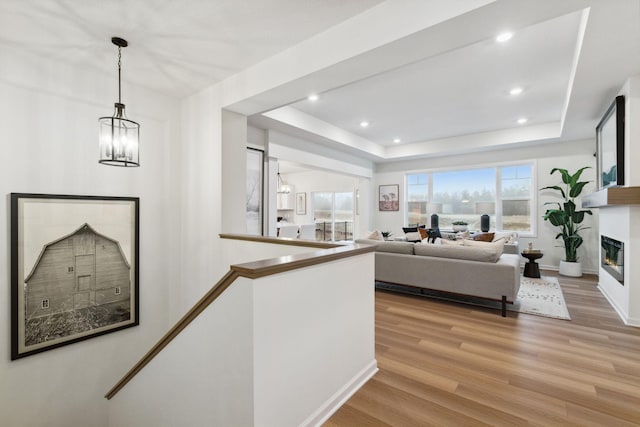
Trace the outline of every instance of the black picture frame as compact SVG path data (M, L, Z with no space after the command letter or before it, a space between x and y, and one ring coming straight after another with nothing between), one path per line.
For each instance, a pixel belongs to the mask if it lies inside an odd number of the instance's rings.
M139 325L139 198L17 193L10 193L11 224L11 360L17 359L127 328Z
M598 186L599 190L611 187L620 186L624 186L625 164L625 139L624 135L625 129L625 97L621 95L616 97L609 107L596 128L596 147Z

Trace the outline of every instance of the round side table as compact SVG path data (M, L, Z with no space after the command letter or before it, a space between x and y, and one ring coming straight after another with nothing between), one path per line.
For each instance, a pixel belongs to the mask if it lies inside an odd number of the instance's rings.
M529 260L525 265L524 268L523 276L533 278L540 278L540 273L539 266L536 262L536 260L542 258L543 254L539 252L522 252L521 255Z

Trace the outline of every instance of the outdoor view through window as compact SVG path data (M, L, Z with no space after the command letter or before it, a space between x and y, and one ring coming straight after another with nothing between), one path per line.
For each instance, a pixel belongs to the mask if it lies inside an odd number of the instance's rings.
M353 240L353 229L354 205L353 192L312 192L312 206L314 218L316 225L316 240L327 241Z
M517 231L522 233L533 232L532 208L533 202L532 179L533 163L503 166L450 171L442 171L407 174L407 224L430 224L430 216L435 212L439 217L439 227L444 229L451 228L454 221L465 221L471 230L480 230L480 215L489 214L491 222L491 229L503 231Z

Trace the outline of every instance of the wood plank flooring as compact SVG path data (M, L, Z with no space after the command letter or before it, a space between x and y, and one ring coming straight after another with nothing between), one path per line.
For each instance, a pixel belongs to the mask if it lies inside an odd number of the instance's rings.
M567 321L511 312L504 318L495 310L385 291L376 291L376 356L380 371L325 423L325 427L380 426L515 426L522 425L545 426L640 426L640 328L625 326L597 288L597 276L578 278L559 278L572 320ZM543 275L558 276L554 272L544 271Z

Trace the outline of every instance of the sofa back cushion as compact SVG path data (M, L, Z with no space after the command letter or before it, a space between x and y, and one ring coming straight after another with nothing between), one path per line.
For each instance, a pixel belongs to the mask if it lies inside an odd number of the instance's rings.
M490 245L486 247L474 247L462 245L429 245L419 244L414 247L415 256L427 256L475 261L487 262L491 262L495 263L500 258L502 251L498 252L498 250Z
M357 239L355 243L371 244L376 246L376 252L388 252L402 254L406 254L413 255L414 251L414 243L398 241L383 241L363 239Z
M505 241L503 239L493 242L488 242L471 240L465 239L467 240L463 240L463 245L472 247L485 248L491 248L496 251L500 254L502 254L504 250Z

